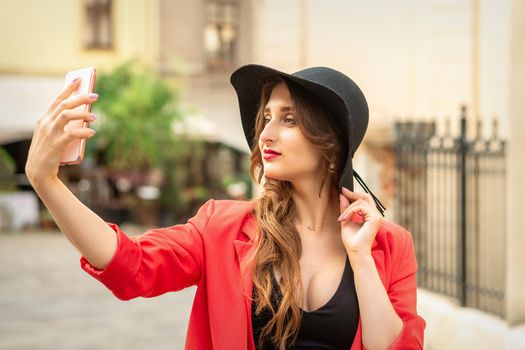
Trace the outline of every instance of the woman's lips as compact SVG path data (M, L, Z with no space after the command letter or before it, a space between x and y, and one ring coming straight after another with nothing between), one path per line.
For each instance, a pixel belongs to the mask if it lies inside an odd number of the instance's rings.
M263 157L265 160L269 160L274 158L280 156L280 154L268 152L263 155Z

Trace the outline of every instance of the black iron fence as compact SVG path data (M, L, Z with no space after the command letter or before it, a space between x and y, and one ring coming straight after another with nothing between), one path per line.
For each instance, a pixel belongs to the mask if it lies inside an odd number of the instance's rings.
M418 261L418 284L422 287L457 299L464 306L474 307L504 318L506 234L506 204L505 141L500 139L497 132L497 121L492 124L492 137L482 137L482 124L478 120L474 137L467 137L467 127L466 108L461 110L459 134L452 135L450 121L446 122L445 131L439 136L436 130L436 122L396 122L396 221L412 232Z

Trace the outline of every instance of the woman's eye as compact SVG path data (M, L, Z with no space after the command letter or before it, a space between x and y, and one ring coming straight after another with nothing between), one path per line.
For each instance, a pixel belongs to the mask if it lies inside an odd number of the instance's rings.
M290 125L295 124L295 120L292 118L284 117L280 119L286 124ZM265 126L272 118L270 117L272 116L266 116L263 122Z

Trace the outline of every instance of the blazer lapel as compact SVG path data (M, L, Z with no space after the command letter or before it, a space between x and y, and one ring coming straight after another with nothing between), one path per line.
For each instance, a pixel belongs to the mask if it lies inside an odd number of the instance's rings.
M249 350L253 348L253 341L251 335L251 331L252 327L251 322L251 308L253 287L253 283L251 278L252 272L248 263L248 256L253 246L253 238L255 237L256 229L256 220L250 213L246 218L241 226L241 228L238 239L234 240L233 243L237 258L237 262L239 266L242 290L244 295L245 313L245 321L247 331L245 333L247 337L243 342Z

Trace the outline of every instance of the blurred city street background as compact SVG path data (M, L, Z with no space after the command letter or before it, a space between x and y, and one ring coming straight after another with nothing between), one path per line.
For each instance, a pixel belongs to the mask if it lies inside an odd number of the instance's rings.
M151 299L136 299L124 302L117 299L88 275L79 272L78 265L79 255L60 232L47 232L37 231L23 234L11 233L0 235L0 252L2 259L0 270L1 291L0 296L0 349L182 349L193 298L195 291L194 287L183 290L174 297L173 293Z
M0 349L145 349L182 349L194 292L194 288L147 300L120 301L79 268L79 254L60 231L30 185L24 171L35 122L63 87L66 71L89 66L97 68L96 92L101 96L92 107L97 120L89 125L98 133L87 142L83 163L60 168L59 176L75 196L106 221L121 225L130 235L187 221L207 199L247 199L259 195L260 188L249 177L249 150L242 130L236 97L228 79L236 66L255 62L290 72L313 66L330 66L351 76L362 89L370 107L370 125L353 165L386 207L386 217L409 229L413 235L418 264L418 311L427 322L425 349L525 349L525 244L523 207L525 168L522 151L525 147L525 0L191 0L98 0L0 1Z

